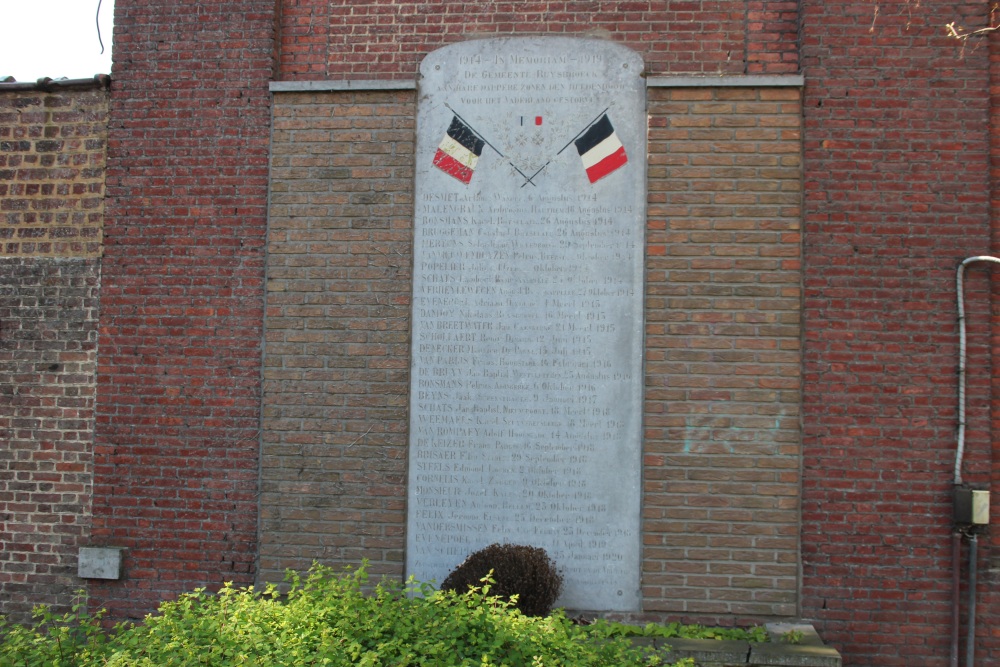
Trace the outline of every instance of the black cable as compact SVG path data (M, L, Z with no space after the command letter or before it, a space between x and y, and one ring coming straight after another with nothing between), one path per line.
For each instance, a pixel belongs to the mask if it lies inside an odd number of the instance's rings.
M95 18L95 22L97 26L97 34L101 48L101 54L105 53L104 52L104 47L103 42L101 38L100 26L99 21L99 14L102 0L98 0L98 4Z

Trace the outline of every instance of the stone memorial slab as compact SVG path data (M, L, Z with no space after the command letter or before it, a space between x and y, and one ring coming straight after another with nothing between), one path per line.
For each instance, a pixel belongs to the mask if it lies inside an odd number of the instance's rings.
M646 130L645 93L642 58L625 47L603 40L553 37L510 38L468 41L432 52L421 64L417 124L412 353L407 541L407 574L440 582L470 553L497 541L544 547L564 573L564 592L556 604L575 609L635 611L640 602L640 514Z

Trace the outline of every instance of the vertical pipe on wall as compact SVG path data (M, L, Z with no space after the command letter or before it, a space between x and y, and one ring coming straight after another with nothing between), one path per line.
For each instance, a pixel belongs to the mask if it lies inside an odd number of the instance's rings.
M964 299L964 273L967 266L977 262L985 262L1000 263L1000 258L989 256L971 256L961 262L957 270L956 279L956 295L958 312L959 334L959 386L958 409L959 414L956 456L954 470L954 485L962 485L962 463L964 454L966 422L966 334Z
M961 544L961 533L956 530L952 536L952 627L950 667L958 667L959 659L960 615L960 566Z
M966 420L966 384L967 348L964 297L964 273L967 266L979 262L1000 263L1000 258L982 255L968 257L961 262L957 270L956 279L956 294L959 330L958 401L958 425L956 455L954 469L954 487L962 485L962 472L965 442ZM967 667L974 667L976 594L977 536L972 532L969 536L970 552L968 604L969 608L969 619L967 631L966 662ZM958 658L959 608L960 533L956 531L953 536L953 611L952 666L957 665Z
M966 667L974 667L976 611L977 547L978 541L975 533L971 533L969 539L969 563L968 616L966 650Z

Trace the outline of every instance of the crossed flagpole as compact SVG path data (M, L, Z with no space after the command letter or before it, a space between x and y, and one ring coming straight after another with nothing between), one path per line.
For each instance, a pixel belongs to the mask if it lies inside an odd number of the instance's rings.
M550 164L552 160L556 158L571 145L575 142L596 123L604 116L610 107L606 107L579 132L559 150L556 154L551 157L530 177L526 183L522 184L521 188L529 182L533 184L532 179L539 174Z
M622 165L626 160L624 150L614 133L609 121L606 120L606 113L610 107L604 109L537 170L529 176L451 106L445 102L444 106L449 109L462 126L456 129L454 121L434 158L435 165L465 183L469 183L483 145L488 146L510 165L524 180L522 188L529 184L536 187L533 179L546 169L550 163L576 142L581 153L589 177L592 183ZM599 144L604 147L603 141L609 137L613 139L610 153L605 147L600 150L597 159L606 165L595 178L596 171L589 165L581 142L586 145L588 152ZM614 167L606 168L608 160L604 153L613 154ZM598 134L593 141L583 135L590 135L592 129L598 129ZM465 135L464 129L474 136L474 140ZM607 127L594 128L605 123Z

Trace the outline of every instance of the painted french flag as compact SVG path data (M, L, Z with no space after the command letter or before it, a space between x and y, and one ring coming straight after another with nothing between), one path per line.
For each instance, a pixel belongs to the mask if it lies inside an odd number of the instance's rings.
M485 144L483 140L456 116L452 121L434 156L433 164L440 169L465 184L469 184Z
M593 183L627 163L627 157L623 146L616 134L606 113L586 131L575 143L590 182Z

